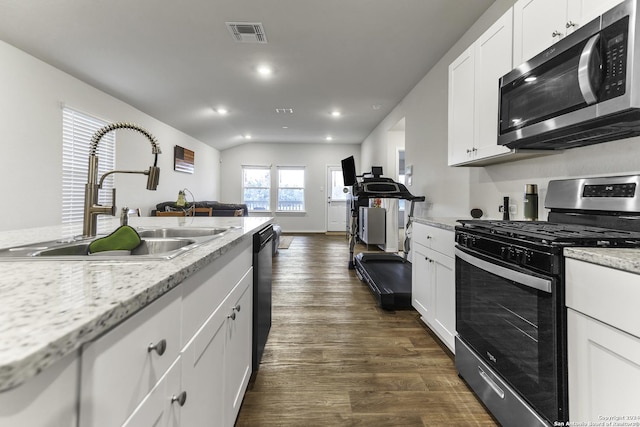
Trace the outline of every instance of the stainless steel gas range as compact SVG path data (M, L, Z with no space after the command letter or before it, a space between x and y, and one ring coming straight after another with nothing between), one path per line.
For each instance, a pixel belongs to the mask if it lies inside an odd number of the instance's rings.
M569 422L567 374L566 318L563 247L640 247L640 175L616 177L558 180L549 182L545 205L550 210L548 221L505 221L461 220L456 233L456 366L460 374L503 426L550 426L557 422Z

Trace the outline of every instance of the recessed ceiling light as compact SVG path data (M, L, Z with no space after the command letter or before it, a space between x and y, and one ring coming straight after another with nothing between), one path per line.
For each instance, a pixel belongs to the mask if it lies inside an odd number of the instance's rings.
M329 141L333 140L333 137L332 136L328 136L324 138L326 139L325 140Z
M381 104L374 104L373 106L372 104L372 109L375 110L380 110L382 106Z
M216 109L216 112L221 115L225 115L228 114L228 110L226 108L222 107Z
M330 113L333 117L339 117L341 116L341 112L336 110L335 110Z
M251 139L252 139L252 136L250 134L246 134L245 133L244 138L248 140Z
M290 127L286 126L282 126L282 129L287 129Z
M261 65L257 67L257 72L262 76L267 77L271 75L272 75L273 71L272 68L266 65Z

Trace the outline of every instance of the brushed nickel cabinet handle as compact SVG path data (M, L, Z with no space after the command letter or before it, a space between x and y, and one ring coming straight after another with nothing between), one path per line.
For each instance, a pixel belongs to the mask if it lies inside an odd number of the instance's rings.
M156 351L156 353L160 356L161 356L165 353L166 349L166 341L165 339L161 339L158 343L154 344L152 343L147 347L147 351L149 352Z
M236 312L234 311L229 315L226 317L229 318L233 320L237 319L236 318Z
M187 395L186 391L183 391L177 395L172 396L171 400L171 404L177 402L180 407L183 407L185 404L187 399Z

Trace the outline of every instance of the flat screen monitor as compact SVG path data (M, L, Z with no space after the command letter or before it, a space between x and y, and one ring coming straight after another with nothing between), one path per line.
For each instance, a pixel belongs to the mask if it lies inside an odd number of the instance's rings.
M349 156L341 161L344 185L347 186L353 186L357 181L356 174L355 161L353 156Z

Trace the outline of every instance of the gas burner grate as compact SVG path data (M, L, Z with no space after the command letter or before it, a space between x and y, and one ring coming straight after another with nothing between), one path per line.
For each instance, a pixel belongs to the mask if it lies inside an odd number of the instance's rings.
M564 224L539 221L505 221L461 220L459 222L467 229L483 230L488 233L554 244L570 244L596 246L616 245L622 242L632 241L640 245L640 232L627 231L572 224Z

